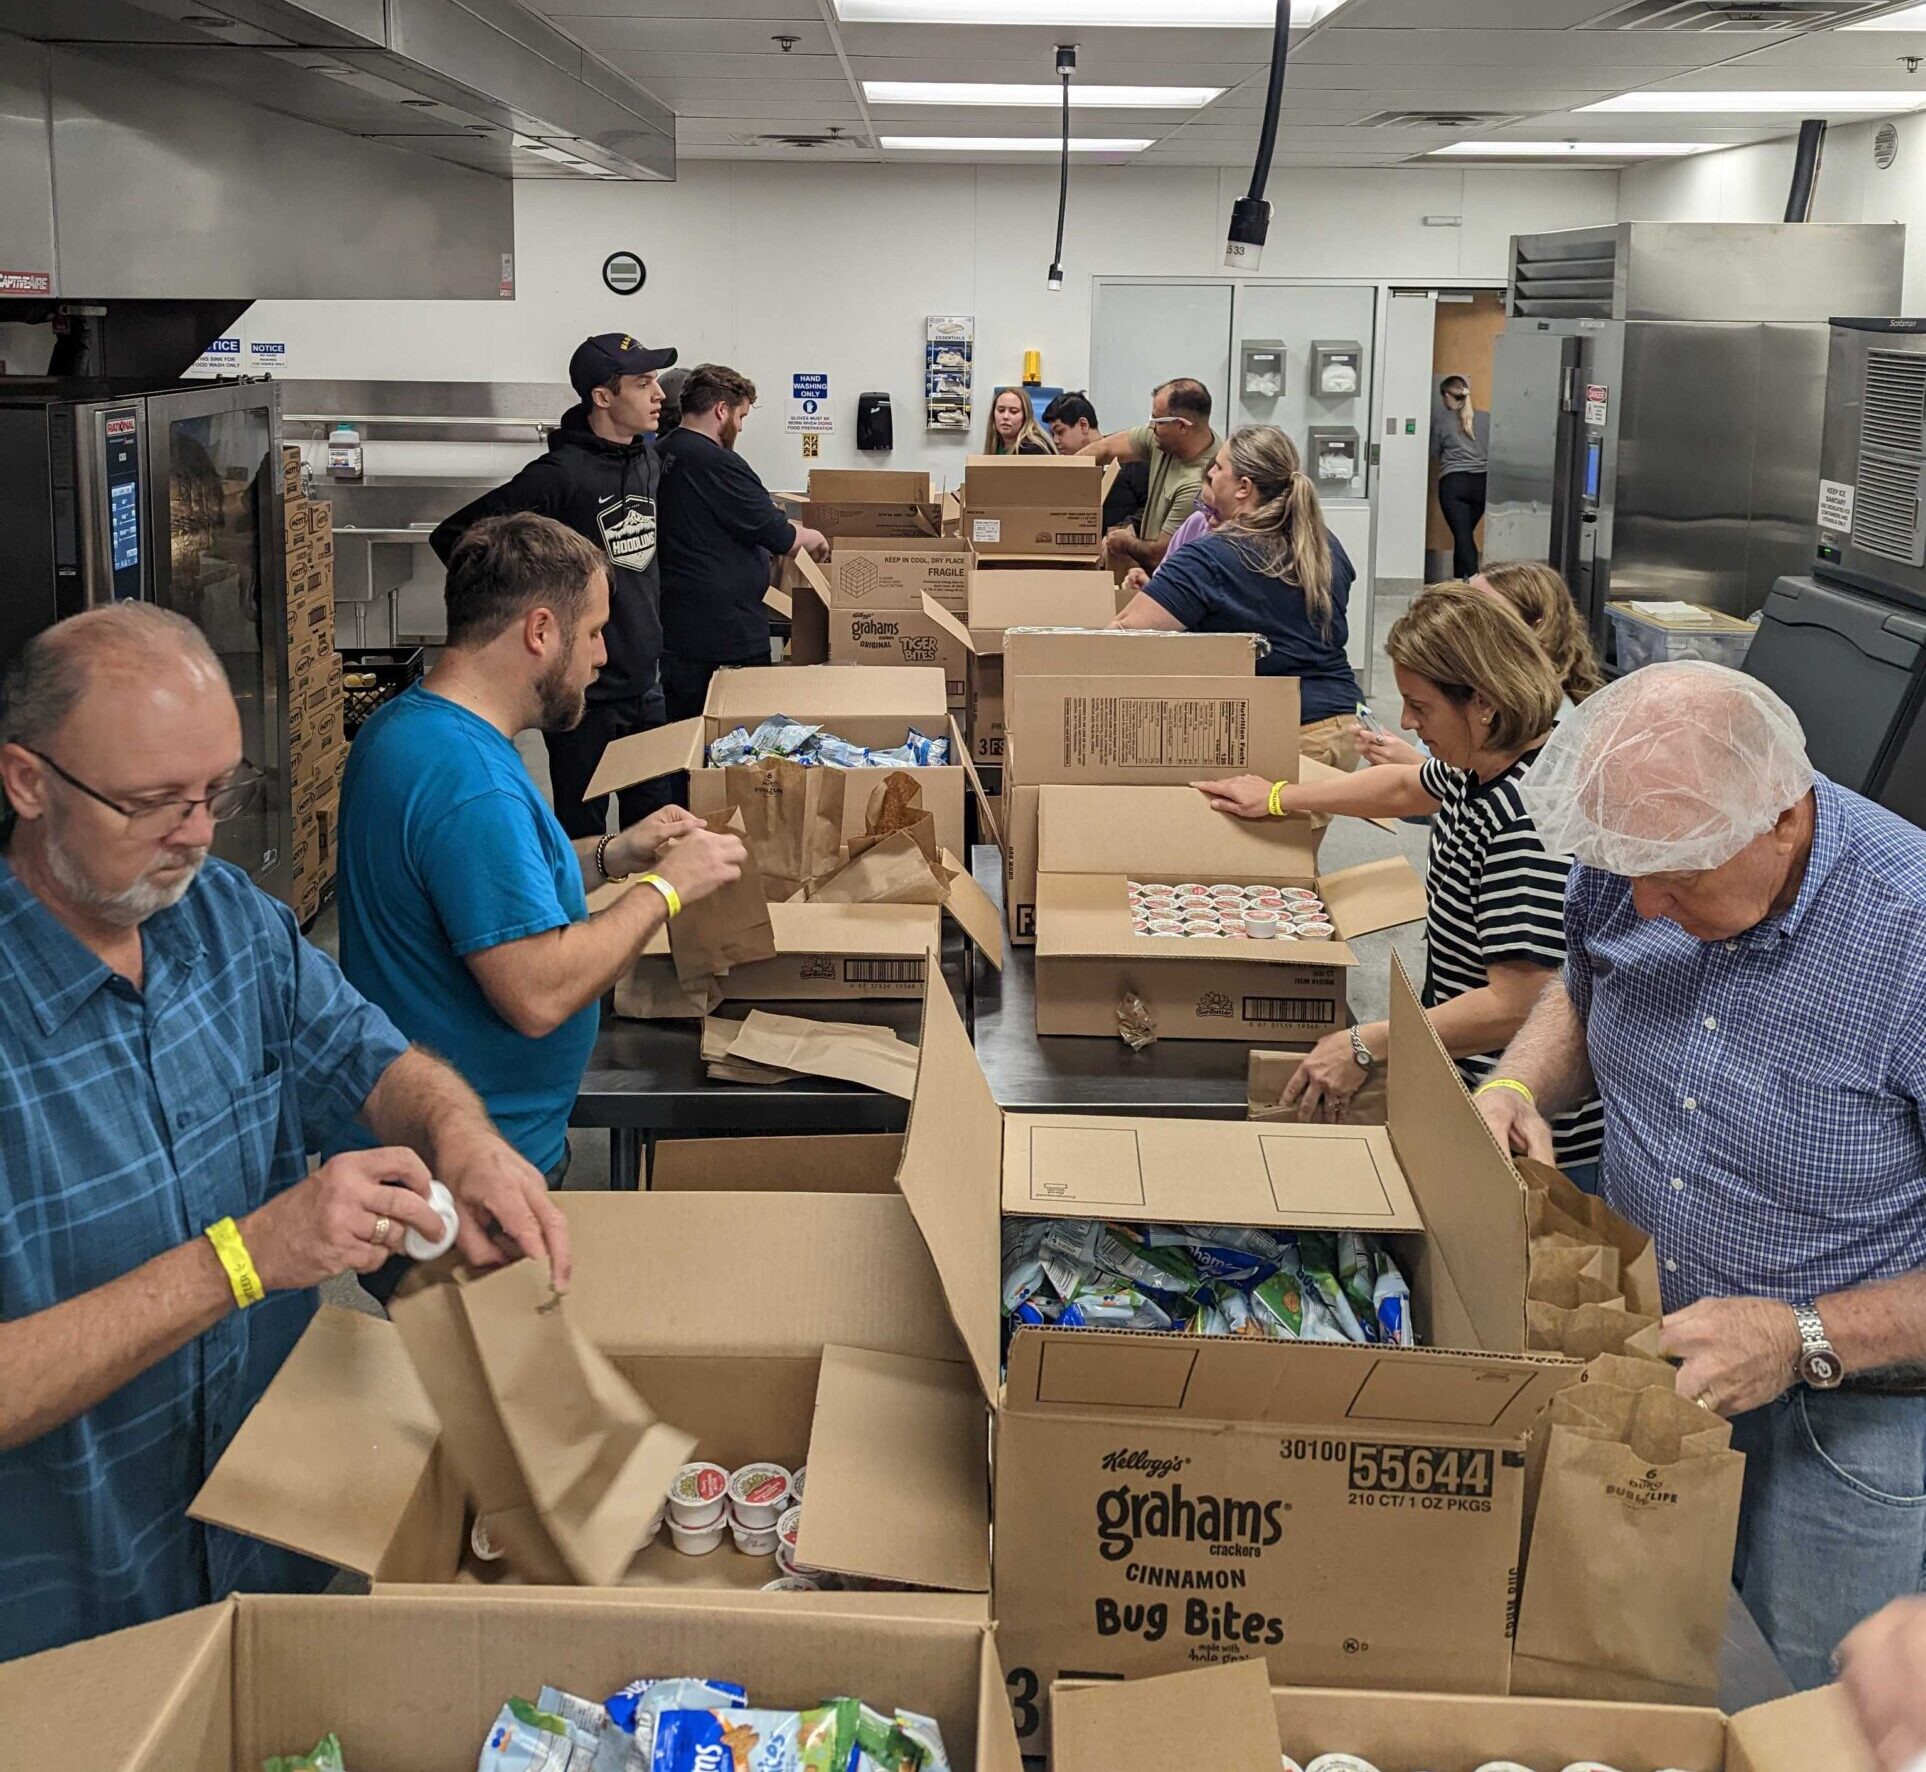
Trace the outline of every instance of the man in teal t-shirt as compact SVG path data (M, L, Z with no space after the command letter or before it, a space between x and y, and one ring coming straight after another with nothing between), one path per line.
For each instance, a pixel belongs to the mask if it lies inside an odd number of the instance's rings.
M476 1088L506 1140L555 1182L566 1159L566 1125L599 1024L599 1002L670 915L739 876L747 855L739 838L712 833L686 811L669 806L617 835L571 841L527 773L512 740L521 729L566 730L582 719L586 690L605 656L601 633L610 611L606 559L590 543L553 519L520 513L481 521L452 550L446 583L448 646L426 679L380 709L355 737L344 780L338 863L342 971L413 1040L444 1057ZM635 874L640 884L591 917L588 891Z

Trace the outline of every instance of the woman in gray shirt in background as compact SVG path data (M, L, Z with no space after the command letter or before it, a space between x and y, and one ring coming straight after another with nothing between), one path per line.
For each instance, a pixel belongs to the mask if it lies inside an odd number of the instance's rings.
M1478 570L1480 561L1475 531L1485 512L1490 426L1490 413L1475 411L1468 382L1463 376L1451 375L1440 384L1441 409L1433 415L1431 452L1439 461L1438 499L1453 536L1453 576L1466 581Z

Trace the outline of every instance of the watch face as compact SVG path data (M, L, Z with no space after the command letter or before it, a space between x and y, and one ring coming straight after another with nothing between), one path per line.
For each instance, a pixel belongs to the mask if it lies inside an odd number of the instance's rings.
M1800 1375L1807 1384L1815 1388L1824 1389L1837 1388L1843 1376L1843 1369L1837 1357L1829 1351L1809 1350L1802 1355L1800 1362Z

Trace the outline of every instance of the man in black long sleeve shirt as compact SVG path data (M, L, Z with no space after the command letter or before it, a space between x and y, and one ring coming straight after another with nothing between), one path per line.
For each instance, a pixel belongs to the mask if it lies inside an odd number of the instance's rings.
M572 838L598 837L607 832L607 797L584 802L583 795L606 746L619 738L666 722L658 668L662 648L657 503L660 462L648 434L655 429L663 397L657 374L676 362L673 348L647 349L629 335L607 334L586 340L571 357L568 376L581 402L561 418L544 456L444 521L429 540L444 563L467 530L482 518L512 512L533 512L556 518L608 554L611 564L611 613L604 635L608 661L588 690L586 716L574 730L545 732L555 815ZM624 829L668 803L672 782L642 782L620 794L620 824Z
M769 587L771 559L806 549L819 559L827 556L828 544L822 533L789 521L734 446L757 395L753 383L732 369L707 364L691 369L681 391L681 425L663 441L660 497L663 645L661 668L667 715L672 721L701 715L710 680L719 668L770 664L769 633L763 596Z

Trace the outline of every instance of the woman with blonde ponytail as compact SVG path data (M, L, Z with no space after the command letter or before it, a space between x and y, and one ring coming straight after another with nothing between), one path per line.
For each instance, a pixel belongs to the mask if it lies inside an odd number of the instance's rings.
M1461 375L1449 375L1439 385L1440 405L1433 417L1431 452L1440 466L1437 492L1440 508L1453 535L1453 572L1456 579L1467 580L1478 570L1479 558L1476 530L1485 513L1491 414L1476 410L1469 382Z
M1356 765L1354 713L1362 694L1346 656L1348 595L1356 573L1341 544L1327 531L1318 495L1289 436L1274 426L1256 425L1238 429L1221 447L1206 473L1200 499L1217 517L1216 528L1168 556L1113 624L1124 628L1257 633L1270 643L1258 674L1296 676L1300 681L1300 751L1345 770Z

